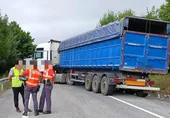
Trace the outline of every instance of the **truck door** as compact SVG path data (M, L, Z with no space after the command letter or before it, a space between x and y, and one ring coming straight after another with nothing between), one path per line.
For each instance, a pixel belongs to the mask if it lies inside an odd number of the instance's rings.
M134 32L130 31L126 31L123 39L122 40L122 53L120 70L131 71L136 71L150 73L166 73L169 61L168 58L168 37L167 37L163 35L156 35L145 33Z

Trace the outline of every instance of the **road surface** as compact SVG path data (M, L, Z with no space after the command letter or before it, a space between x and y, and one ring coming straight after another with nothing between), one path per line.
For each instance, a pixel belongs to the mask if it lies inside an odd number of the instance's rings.
M142 98L135 96L124 94L117 93L112 96L104 96L100 94L94 94L93 92L89 92L85 90L83 86L74 85L74 86L67 85L63 84L55 84L52 93L52 114L45 115L41 113L40 114L39 116L34 116L33 112L29 113L29 116L27 117L22 116L22 113L16 113L13 105L13 101L12 90L8 90L0 96L0 118L159 118L157 117L164 118L170 118L170 103L147 97L146 98ZM23 107L22 102L20 96L20 107L23 112ZM29 105L32 110L33 110L33 102L31 101ZM41 90L40 91L37 96L40 96Z

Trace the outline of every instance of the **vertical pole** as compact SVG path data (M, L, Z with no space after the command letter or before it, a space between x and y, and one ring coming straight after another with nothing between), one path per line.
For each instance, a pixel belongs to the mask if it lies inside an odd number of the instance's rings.
M1 84L1 91L3 91L4 86L5 85Z

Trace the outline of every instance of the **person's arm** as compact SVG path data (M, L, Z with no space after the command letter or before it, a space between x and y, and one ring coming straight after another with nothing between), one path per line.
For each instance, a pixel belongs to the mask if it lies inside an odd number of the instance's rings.
M43 72L42 74L39 70L39 77L41 81L43 77Z
M28 76L29 74L29 70L25 70L21 75Z
M12 78L14 74L13 70L11 69L8 76L9 81L12 81Z

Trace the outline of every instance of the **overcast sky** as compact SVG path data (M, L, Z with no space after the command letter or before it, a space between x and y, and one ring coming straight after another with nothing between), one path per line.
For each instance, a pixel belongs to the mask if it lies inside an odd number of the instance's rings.
M120 11L124 11L124 10L129 8L135 11L136 15L146 14L146 8L147 6L150 10L152 6L160 7L160 5L164 3L165 0L0 0L0 5L1 13L4 14L6 13L9 16L10 20L14 20L26 31L32 32L31 33L32 37L35 38L35 43L38 44L36 43L46 42L51 39L60 40L64 40L68 38L87 31L94 29L98 23L99 20L108 9L116 12Z

